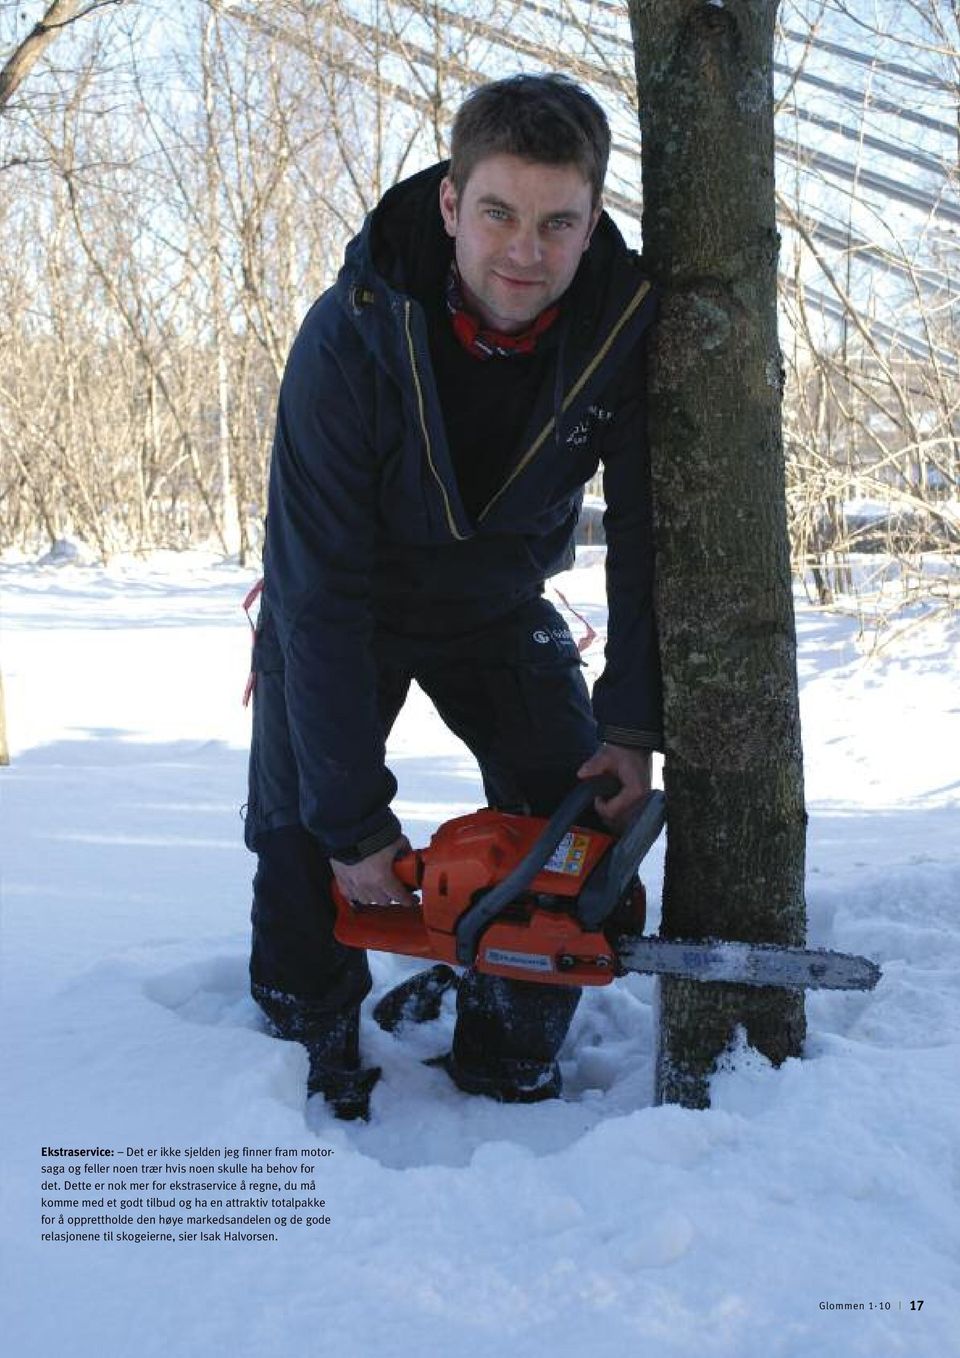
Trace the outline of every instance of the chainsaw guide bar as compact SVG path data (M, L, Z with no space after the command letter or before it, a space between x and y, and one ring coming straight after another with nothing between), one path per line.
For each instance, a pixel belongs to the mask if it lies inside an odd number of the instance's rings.
M725 940L679 941L650 936L620 938L616 951L623 971L675 976L698 981L793 988L871 990L878 984L881 974L879 966L867 958L825 950L809 950L769 944L755 944Z

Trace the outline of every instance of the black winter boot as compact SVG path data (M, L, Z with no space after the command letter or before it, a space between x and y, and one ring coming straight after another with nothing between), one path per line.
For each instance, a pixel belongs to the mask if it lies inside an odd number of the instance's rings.
M562 1079L558 1063L518 1059L504 1059L486 1062L483 1067L462 1065L452 1051L440 1057L431 1059L428 1064L441 1066L460 1090L468 1094L483 1095L502 1103L533 1103L558 1098L562 1090Z
M309 1058L308 1098L321 1093L336 1117L348 1120L369 1118L371 1093L382 1072L379 1066L361 1069L359 1051L360 1004L335 1012L326 1011L318 1003L252 983L252 993L266 1016L273 1034L283 1039L300 1042L307 1050Z
M380 1067L361 1069L359 1054L359 1007L340 1014L328 1016L325 1032L317 1024L304 1044L309 1054L308 1097L321 1093L336 1117L344 1120L369 1119L371 1093L382 1072Z
M308 1079L308 1098L321 1093L336 1118L343 1120L369 1120L371 1093L382 1073L380 1066L351 1070L338 1069L327 1064L324 1053L317 1054L309 1048L310 1068Z
M423 1023L439 1018L444 994L459 984L458 976L452 968L442 962L415 974L391 989L376 1003L371 1016L384 1031L393 1032L404 1023Z
M570 1026L580 993L578 988L519 981L469 971L461 978L458 993L458 1015L451 1053L440 1062L458 1087L469 1094L483 1094L502 1102L519 1103L537 1102L561 1096L562 1079L557 1057Z

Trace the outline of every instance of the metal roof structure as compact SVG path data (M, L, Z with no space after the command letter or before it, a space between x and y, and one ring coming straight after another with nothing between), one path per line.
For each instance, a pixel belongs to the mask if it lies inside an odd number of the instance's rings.
M782 0L775 64L777 182L783 241L781 264L786 311L801 293L807 308L817 314L824 343L831 343L853 308L879 344L920 360L932 355L956 372L960 332L960 127L960 32L948 33L949 17L939 0ZM389 80L412 118L455 106L466 87L515 69L564 69L595 89L611 116L615 139L606 201L635 245L642 211L633 50L624 0L394 0L343 0L341 24L354 45L350 69L360 78L374 52L378 78ZM934 326L918 316L923 308L936 317Z

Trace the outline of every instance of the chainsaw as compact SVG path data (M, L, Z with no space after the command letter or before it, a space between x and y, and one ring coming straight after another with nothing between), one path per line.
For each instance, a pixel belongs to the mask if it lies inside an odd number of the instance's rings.
M601 986L628 972L664 974L706 982L806 988L873 989L880 977L880 968L867 958L823 950L713 939L684 941L645 935L646 895L636 873L665 824L665 794L652 790L634 812L620 837L577 823L598 796L608 797L620 789L616 780L602 777L581 780L549 819L484 809L442 824L428 846L397 858L393 866L397 878L420 896L417 905L368 906L347 899L334 882L335 938L344 945L423 958L441 964L396 988L440 993L456 982L455 966L516 980L582 986Z

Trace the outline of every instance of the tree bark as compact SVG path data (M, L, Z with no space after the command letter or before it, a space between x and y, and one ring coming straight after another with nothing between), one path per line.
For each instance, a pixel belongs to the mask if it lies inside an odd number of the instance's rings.
M663 287L662 311L652 354L649 387L658 571L657 607L664 675L668 831L662 933L673 938L717 937L800 945L805 938L803 780L781 426L782 364L777 335L772 61L776 0L629 0L637 69L643 158L644 252L650 273ZM805 1027L802 993L663 979L660 990L658 1100L708 1107L710 1074L741 1025L750 1043L776 1063L800 1053Z

